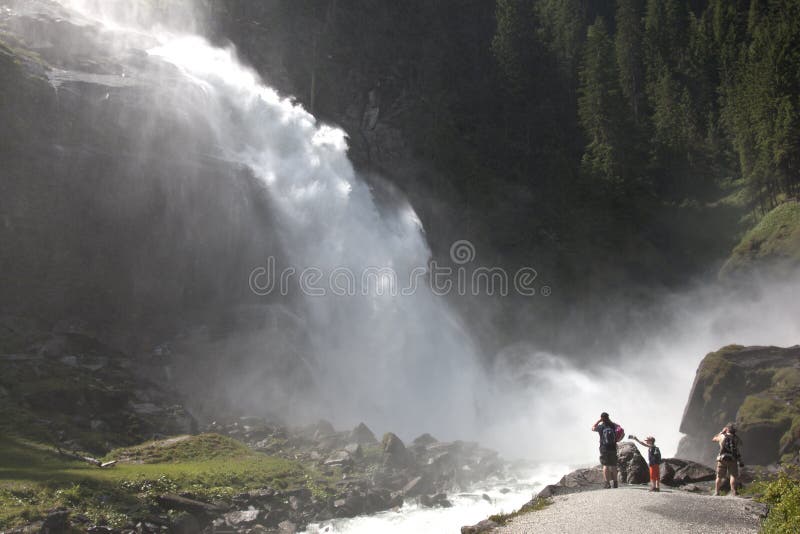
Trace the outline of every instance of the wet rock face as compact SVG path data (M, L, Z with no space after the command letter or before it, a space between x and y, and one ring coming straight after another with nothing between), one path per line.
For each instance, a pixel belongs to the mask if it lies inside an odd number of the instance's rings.
M699 366L684 413L680 429L686 435L679 444L678 455L708 465L714 464L719 448L710 438L730 421L736 422L742 443L743 460L748 464L764 465L775 462L800 450L800 430L791 424L800 414L796 403L800 396L800 346L787 348L771 347L747 347L732 345L707 355Z
M176 329L182 323L176 318L209 315L212 308L222 309L252 294L240 282L276 245L270 234L270 215L256 182L245 172L214 157L214 135L201 115L180 118L180 92L157 82L170 72L145 53L151 43L143 43L124 57L117 57L108 36L88 25L73 23L52 2L25 0L0 11L0 84L4 88L0 108L0 158L4 162L0 174L0 243L14 254L0 254L0 290L7 313L36 316L53 323L76 316L121 345L135 342L144 327ZM248 229L259 227L260 246Z

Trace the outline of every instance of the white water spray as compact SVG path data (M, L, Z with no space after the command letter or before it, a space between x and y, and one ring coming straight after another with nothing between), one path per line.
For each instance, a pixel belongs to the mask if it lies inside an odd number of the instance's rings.
M276 216L277 232L287 257L277 258L281 264L294 266L298 271L309 268L326 275L340 269L353 274L359 283L368 270L390 269L398 281L412 280L414 271L427 266L430 253L413 210L406 204L379 211L367 185L357 176L347 156L346 136L342 130L321 124L303 108L265 85L256 72L240 63L232 49L214 47L201 37L139 27L132 32L159 44L148 49L148 54L176 67L178 73L167 80L175 97L170 100L187 109L186 115L196 115L198 109L214 136L220 157L247 168L263 183ZM330 419L339 426L354 425L361 419L380 429L390 429L407 437L428 430L452 439L477 433L475 405L480 373L475 348L442 298L436 297L423 281L411 295L382 294L381 287L358 287L358 295L335 296L328 286L325 297L305 294L303 309L313 353L306 356L314 378L314 390L302 399L302 411ZM140 10L91 9L96 4L88 0L73 0L72 5L87 16L116 17L109 28L125 34L128 15L138 22L144 17ZM378 277L377 284L392 281Z

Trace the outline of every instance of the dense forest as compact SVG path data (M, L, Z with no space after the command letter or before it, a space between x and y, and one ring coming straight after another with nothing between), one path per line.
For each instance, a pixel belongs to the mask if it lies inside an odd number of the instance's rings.
M314 1L281 4L281 19L291 28L311 28L291 35L288 67L298 98L323 118L341 119L343 105L335 92L357 71L363 91L379 86L384 110L381 120L394 123L408 138L417 156L437 171L423 183L404 184L412 199L426 191L460 204L470 222L459 226L482 231L499 256L512 263L533 263L561 282L592 279L605 287L639 282L673 285L693 276L714 273L744 232L780 202L797 194L800 181L800 5L789 0L604 0L499 0L495 3L476 0L453 3L417 1L378 6L368 1L342 3ZM233 2L221 3L233 19L257 16ZM427 224L435 250L450 242ZM252 58L264 53L242 41L243 54Z

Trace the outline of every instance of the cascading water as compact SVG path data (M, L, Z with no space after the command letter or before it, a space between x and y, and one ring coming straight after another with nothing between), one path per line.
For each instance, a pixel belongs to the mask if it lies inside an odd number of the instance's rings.
M120 3L99 3L89 0L66 0L62 3L101 23L123 55L125 44L134 43L162 63L148 68L158 74L159 92L167 92L174 114L203 122L212 133L217 157L249 169L262 183L273 211L284 255L275 259L274 268L295 268L287 290L302 297L303 316L312 354L304 355L314 381L312 391L304 391L296 410L331 419L339 426L354 425L359 420L406 435L430 430L445 438L476 434L475 409L480 365L475 349L444 300L434 295L421 275L431 256L414 210L405 201L379 210L367 185L356 174L348 158L344 131L319 123L300 106L265 85L254 71L240 63L232 49L218 48L197 35L177 34L159 27L137 25L148 14ZM301 272L307 268L321 275L317 278L303 278ZM192 16L174 16L188 26ZM272 270L268 276L281 277Z
M231 51L213 47L199 37L182 37L167 41L149 52L177 66L185 76L187 83L202 90L193 93L215 129L218 143L225 157L245 165L265 183L270 201L278 213L279 233L288 257L282 263L316 270L323 277L312 286L290 288L305 293L305 310L315 354L314 363L318 400L333 419L337 413L359 416L373 422L388 422L399 431L409 433L422 428L432 428L452 436L456 430L474 429L472 418L477 374L477 357L467 335L461 330L442 299L437 298L423 282L407 295L393 294L413 279L414 270L426 266L430 254L411 206L401 205L397 211L379 213L368 187L356 175L346 155L347 147L343 131L316 123L314 117L261 83L256 73L238 63ZM334 295L330 274L337 272L357 285Z

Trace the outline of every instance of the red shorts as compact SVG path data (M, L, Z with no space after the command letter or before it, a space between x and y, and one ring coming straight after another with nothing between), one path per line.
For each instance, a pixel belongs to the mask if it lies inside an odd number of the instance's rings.
M660 478L660 465L657 464L649 467L650 477L650 481L653 482L658 481Z

